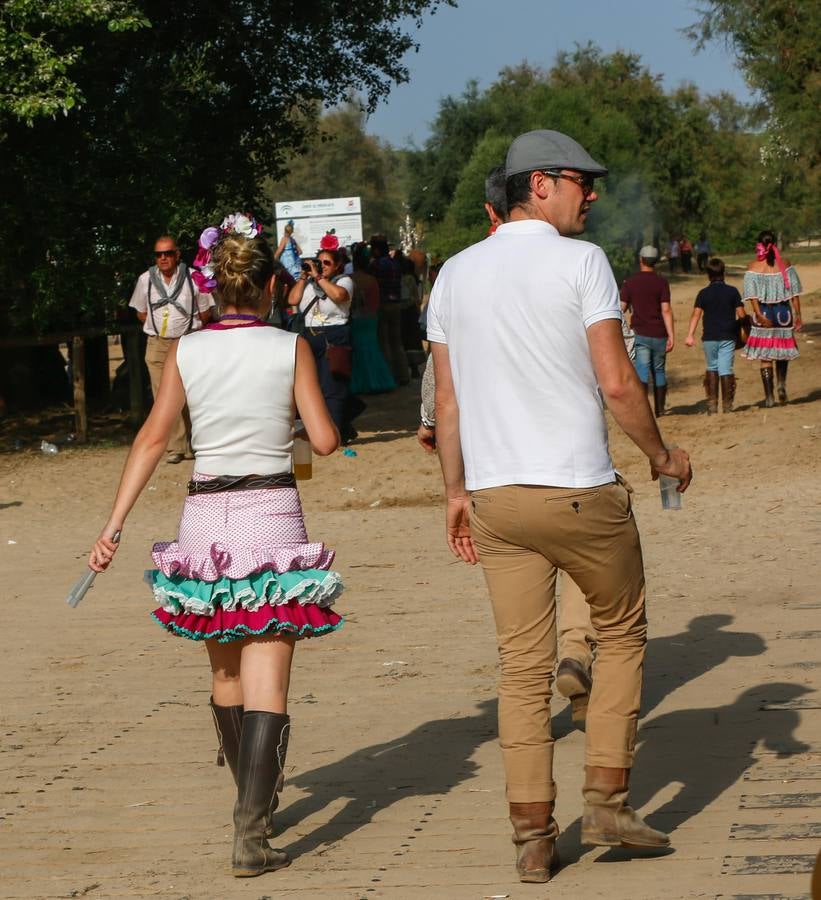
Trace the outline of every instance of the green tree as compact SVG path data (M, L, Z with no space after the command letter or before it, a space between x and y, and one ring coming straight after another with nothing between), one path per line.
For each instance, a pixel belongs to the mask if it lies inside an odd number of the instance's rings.
M821 132L818 127L818 111L821 106L821 61L818 50L821 39L821 4L807 0L769 0L763 4L753 0L707 0L699 9L699 19L687 32L700 49L713 40L725 40L735 52L740 66L750 86L760 92L764 107L787 135L791 146L813 166L821 163Z
M708 0L699 9L699 19L687 32L701 50L710 41L722 40L733 50L748 83L760 96L759 113L766 123L766 134L759 146L759 158L754 168L758 181L753 193L760 222L777 229L787 238L816 233L821 225L821 131L818 127L818 110L821 106L821 61L817 50L821 41L821 4L804 0L775 0L762 4L749 0Z
M360 102L353 98L317 120L315 128L307 140L305 150L283 161L288 175L278 181L267 180L264 191L268 209L277 201L338 196L361 196L363 205L363 229L366 237L374 232L389 235L395 240L404 215L403 156L388 145L365 132L366 114Z
M352 6L342 0L275 0L266 4L232 0L206 5L191 0L110 2L99 0L14 0L3 5L0 70L4 101L0 107L0 162L4 175L0 197L0 274L5 288L0 310L4 330L54 329L101 319L145 265L151 242L157 234L171 230L191 249L200 228L230 207L260 211L262 180L282 174L286 161L314 129L316 105L343 102L353 88L361 91L368 110L387 94L393 82L407 80L402 54L414 44L406 21L451 0L363 0Z
M723 252L746 247L763 222L781 222L793 233L811 219L815 198L798 191L797 157L785 135L761 134L762 113L725 94L703 97L692 84L665 93L660 77L649 71L636 54L625 52L606 54L591 44L560 54L550 70L524 65L504 69L494 83L482 93L472 84L461 97L443 100L429 141L410 166L412 212L426 229L428 244L436 253L449 253L482 236L483 168L494 164L483 154L487 142L500 141L492 156L504 157L504 141L531 129L548 128L570 133L609 168L609 176L603 180L589 222L588 237L604 246L619 274L633 263L637 249L648 240L664 242L669 234L687 233L690 238L707 229L714 245Z

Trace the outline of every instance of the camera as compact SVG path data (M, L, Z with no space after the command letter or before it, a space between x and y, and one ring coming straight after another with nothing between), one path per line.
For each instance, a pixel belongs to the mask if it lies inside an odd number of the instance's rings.
M319 263L317 258L307 257L308 258L303 258L301 266L302 271L311 274L312 270L310 263L313 263L314 268L319 269Z

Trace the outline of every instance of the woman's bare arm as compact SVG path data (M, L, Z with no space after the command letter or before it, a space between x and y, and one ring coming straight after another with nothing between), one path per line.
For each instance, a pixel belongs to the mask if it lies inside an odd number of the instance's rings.
M146 421L136 436L126 461L111 514L91 552L89 559L89 568L100 573L109 565L118 546L111 539L116 531L122 531L125 520L164 453L173 427L181 413L185 403L185 394L176 361L177 343L175 342L167 356L157 398Z

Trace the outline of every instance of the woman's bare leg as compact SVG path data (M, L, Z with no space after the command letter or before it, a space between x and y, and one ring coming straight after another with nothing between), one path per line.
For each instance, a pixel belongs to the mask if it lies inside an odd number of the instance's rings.
M290 677L290 671L295 645L295 638L291 636L264 636L252 637L242 641L240 670L241 696L246 710L263 711L275 713L287 713L287 700Z
M218 643L216 639L205 641L208 652L212 671L212 691L213 701L217 706L228 707L243 705L243 695L240 676L242 641L235 641L225 644Z

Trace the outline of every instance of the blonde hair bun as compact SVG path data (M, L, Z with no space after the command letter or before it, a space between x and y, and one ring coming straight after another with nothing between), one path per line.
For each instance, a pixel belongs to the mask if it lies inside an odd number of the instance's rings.
M240 307L259 308L265 296L265 288L274 270L273 254L266 240L259 236L249 239L239 235L230 234L224 237L214 247L212 264L217 285L213 293L220 307Z

